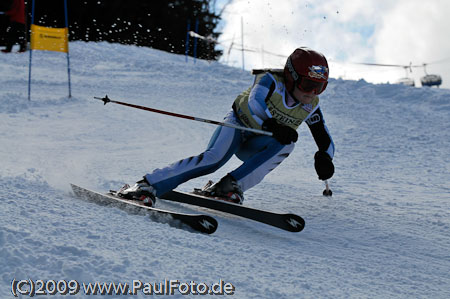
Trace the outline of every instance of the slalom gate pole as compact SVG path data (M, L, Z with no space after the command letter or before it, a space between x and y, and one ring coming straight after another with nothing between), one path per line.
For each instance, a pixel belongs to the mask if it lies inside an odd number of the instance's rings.
M122 105L134 108L152 112L166 115L181 118L186 119L222 126L228 127L240 130L247 131L263 135L272 136L272 132L250 128L240 126L230 123L220 122L212 120L180 114L162 110L152 108L133 104L117 101L109 99L107 95L102 98L98 97L94 97L94 99L100 100L104 102L104 106L108 103L113 103Z
M67 62L68 80L68 84L69 98L71 98L71 79L70 75L71 71L70 66L70 62L69 45L68 47L69 41L69 34L67 31L67 37L66 35L67 41ZM68 13L67 0L64 0L64 4L65 20L65 25L68 30L69 28L68 17Z

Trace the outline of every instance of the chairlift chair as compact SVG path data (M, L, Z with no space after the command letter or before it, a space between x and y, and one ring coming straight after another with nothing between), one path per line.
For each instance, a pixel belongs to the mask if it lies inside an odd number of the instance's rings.
M435 85L438 87L442 84L442 80L441 76L434 74L427 74L426 69L426 64L423 64L425 75L426 76L421 77L421 82L422 86L430 86L430 87Z

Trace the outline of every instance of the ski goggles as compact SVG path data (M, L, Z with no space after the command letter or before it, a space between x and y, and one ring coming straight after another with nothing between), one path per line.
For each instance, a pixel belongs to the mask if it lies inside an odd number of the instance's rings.
M300 76L300 77L296 82L296 84L297 88L304 92L308 93L312 91L317 95L323 92L326 88L328 82L327 81L323 81L321 82L312 80L309 78L304 76Z

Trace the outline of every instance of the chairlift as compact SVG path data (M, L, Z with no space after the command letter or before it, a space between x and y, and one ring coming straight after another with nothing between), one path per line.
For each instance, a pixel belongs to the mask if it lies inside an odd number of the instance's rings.
M428 74L426 71L426 64L423 64L425 75L426 76L421 77L421 82L422 86L429 86L431 87L435 85L438 87L442 84L442 79L440 75L432 74Z
M423 67L426 75L421 78L421 82L422 86L435 86L439 87L442 83L442 79L440 75L432 74L427 74L426 69L426 62L421 65L413 65L411 61L409 65L388 64L370 63L361 63L356 62L352 64L368 65L370 66L393 67L400 67L405 68L406 76L397 80L394 84L399 84L411 86L415 86L413 79L408 77L408 70L412 73L412 68L416 68ZM437 61L432 62L427 64L432 64L441 63L445 61L450 60L450 57L448 58Z
M407 85L405 86L410 86L414 87L415 85L415 83L413 79L408 77L403 77L405 78L401 78L396 81L396 84Z
M411 62L409 66L403 66L403 67L405 70L406 76L397 80L395 84L399 84L403 85L410 86L414 87L415 85L414 79L408 77L408 68L412 73L412 64Z

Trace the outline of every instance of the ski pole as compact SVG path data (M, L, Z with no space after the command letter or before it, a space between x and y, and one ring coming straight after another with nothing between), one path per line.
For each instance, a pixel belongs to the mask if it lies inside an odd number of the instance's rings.
M330 188L329 187L328 180L323 181L325 182L325 190L323 191L323 195L326 196L332 196L332 192Z
M108 103L113 103L122 105L134 108L143 110L157 113L171 116L181 118L202 122L222 126L224 126L241 130L269 136L272 136L272 132L250 128L240 126L229 123L215 121L181 114L166 111L152 108L133 104L117 101L109 99L107 95L104 98L96 97L93 98L103 101L105 106Z

